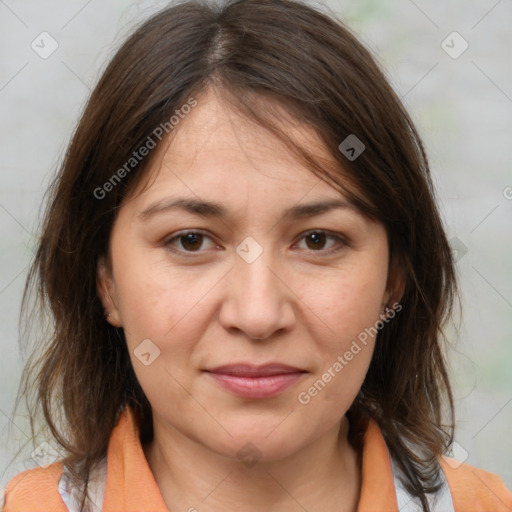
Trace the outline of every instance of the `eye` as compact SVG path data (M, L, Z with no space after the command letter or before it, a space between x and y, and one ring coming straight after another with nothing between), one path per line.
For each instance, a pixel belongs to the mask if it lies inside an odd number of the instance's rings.
M311 252L319 252L323 253L327 252L332 253L337 252L348 245L346 241L341 237L333 234L329 234L327 231L321 230L314 230L303 234L300 240L305 240L307 248ZM335 240L334 249L330 248L326 249L324 247L328 239Z
M337 235L331 234L323 230L314 230L306 233L301 236L300 241L305 240L306 244L306 250L310 252L314 252L323 254L336 252L349 245L343 238ZM212 238L205 234L199 231L185 231L177 234L171 238L164 241L165 246L174 252L190 254L205 252L201 250L205 240L211 240L211 247L215 247L221 248L217 244L213 243ZM325 249L325 245L328 240L336 242L329 248Z
M210 237L198 231L190 231L186 232L182 232L169 239L164 242L165 246L176 252L184 252L188 253L199 252L204 240L207 239L211 240ZM177 242L181 247L175 249L175 242Z

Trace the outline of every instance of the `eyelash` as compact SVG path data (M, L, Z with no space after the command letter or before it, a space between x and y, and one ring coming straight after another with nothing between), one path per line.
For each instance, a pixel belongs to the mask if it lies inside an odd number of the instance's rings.
M323 234L327 235L326 239L333 239L338 242L339 246L333 249L307 250L308 252L312 253L314 257L329 255L336 253L350 245L345 238L325 230L315 229L314 230L310 230L302 234L299 240L301 240L314 233ZM172 247L172 242L181 238L189 234L199 234L211 239L212 238L201 230L191 230L187 231L183 231L178 233L171 238L166 239L163 244L168 250L182 255L186 255L186 257L196 257L205 251L188 251Z

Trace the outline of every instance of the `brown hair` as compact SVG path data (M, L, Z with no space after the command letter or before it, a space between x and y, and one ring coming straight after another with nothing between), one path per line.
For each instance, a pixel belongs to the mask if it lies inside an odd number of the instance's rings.
M170 6L144 22L118 50L92 93L67 150L61 169L52 185L38 249L27 280L22 308L27 326L31 291L36 290L33 305L48 324L40 339L40 352L34 352L26 367L18 398L25 396L33 422L41 410L52 436L66 450L65 462L86 485L92 467L106 454L109 437L123 405L130 404L140 419L142 440L152 438L151 407L135 377L122 331L107 324L96 286L97 260L108 252L109 235L119 206L153 160L154 151L139 161L100 198L98 192L163 123L192 97L199 98L206 87L216 85L228 94L234 107L275 134L306 161L312 172L345 192L368 217L384 223L389 239L391 270L401 268L406 280L401 312L379 332L374 355L361 390L350 409L351 441L357 443L356 429L370 416L379 423L393 458L403 472L406 488L421 499L425 512L429 510L425 494L439 489L439 468L436 459L453 440L453 402L444 359L442 327L451 314L457 291L453 259L436 204L427 158L414 124L371 55L339 19L292 0L233 0L221 6L193 0ZM293 118L314 127L339 166L331 169L289 138L278 124L274 102ZM355 160L348 160L337 146L352 133L365 144L365 151ZM347 191L347 180L356 186ZM442 423L446 411L450 421Z

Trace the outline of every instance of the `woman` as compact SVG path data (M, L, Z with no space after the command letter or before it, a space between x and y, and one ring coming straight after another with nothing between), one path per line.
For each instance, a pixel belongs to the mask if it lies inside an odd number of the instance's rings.
M442 327L450 316L456 292L454 265L436 203L424 150L412 122L369 53L342 24L302 4L286 0L236 0L219 7L192 1L169 7L143 24L118 51L91 95L52 190L41 240L27 283L24 306L27 312L30 289L38 288L37 304L49 309L55 327L27 368L23 389L35 418L39 403L50 432L63 453L57 460L42 449L43 467L22 472L6 486L5 510L208 511L265 511L511 510L512 496L499 477L443 456L453 440L453 403L443 352Z

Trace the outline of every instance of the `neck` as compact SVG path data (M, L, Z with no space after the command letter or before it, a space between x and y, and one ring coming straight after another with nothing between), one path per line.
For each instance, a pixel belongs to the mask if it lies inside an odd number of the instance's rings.
M347 437L349 423L344 416L341 421L317 440L286 457L278 460L261 460L252 465L220 455L199 442L186 437L173 428L154 422L154 439L144 447L145 454L168 510L180 510L210 512L221 510L227 512L243 510L247 512L274 511L284 512L301 510L331 512L356 512L361 484L361 465L360 456L349 443Z

